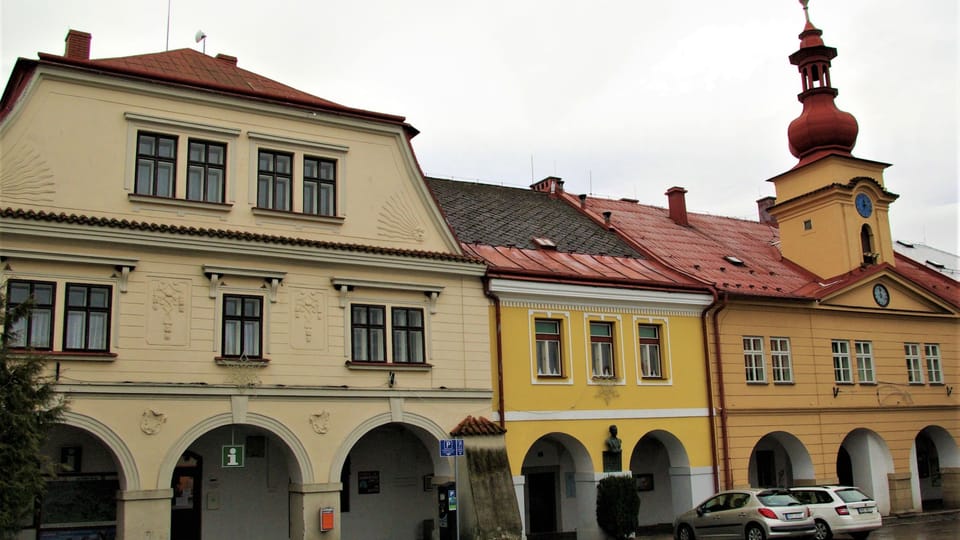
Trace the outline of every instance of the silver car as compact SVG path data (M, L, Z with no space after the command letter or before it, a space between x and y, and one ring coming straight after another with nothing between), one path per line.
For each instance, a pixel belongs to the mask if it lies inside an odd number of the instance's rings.
M761 489L750 488L720 492L694 508L678 516L674 523L674 535L677 540L693 540L699 538L744 538L748 540L763 540L769 538L805 538L815 533L815 526L810 510L784 489Z
M875 501L855 487L830 485L826 486L810 486L791 488L791 493L799 500L808 506L814 516L816 528L814 539L819 540L830 540L834 534L848 534L856 540L863 540L874 530L882 527L882 519Z

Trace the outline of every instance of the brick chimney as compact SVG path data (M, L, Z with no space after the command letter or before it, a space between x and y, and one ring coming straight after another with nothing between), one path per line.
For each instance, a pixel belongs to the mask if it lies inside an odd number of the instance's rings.
M685 194L688 192L684 188L675 186L671 188L665 193L668 197L669 215L672 220L679 225L684 226L689 226L687 212L685 202Z
M64 56L71 59L90 60L90 48L92 36L90 33L74 30L69 30L65 40L65 51Z
M217 53L216 59L226 62L232 65L236 66L238 61L237 57L221 53Z
M778 224L777 219L768 212L769 208L776 204L776 198L772 196L767 196L756 201L758 206L759 223L777 226Z
M558 197L563 191L563 182L561 178L552 176L549 176L531 186L531 189L535 191L547 193L552 197Z

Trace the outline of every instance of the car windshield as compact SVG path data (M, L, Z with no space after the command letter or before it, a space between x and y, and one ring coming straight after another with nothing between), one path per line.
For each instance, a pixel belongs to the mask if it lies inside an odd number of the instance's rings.
M758 499L766 506L773 507L779 507L802 504L798 500L788 493L782 492L768 491L770 492L762 492L757 495Z
M855 488L851 488L847 489L837 490L836 493L844 502L850 503L854 502L871 501L873 500L862 492Z

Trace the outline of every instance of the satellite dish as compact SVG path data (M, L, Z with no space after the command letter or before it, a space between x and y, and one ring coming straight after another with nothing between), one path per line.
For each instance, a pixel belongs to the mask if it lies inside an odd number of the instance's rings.
M195 35L195 41L198 43L206 38L207 36L202 30L198 30Z

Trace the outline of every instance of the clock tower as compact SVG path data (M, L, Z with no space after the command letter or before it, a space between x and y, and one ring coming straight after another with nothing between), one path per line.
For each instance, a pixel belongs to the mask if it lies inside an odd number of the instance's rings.
M858 133L858 124L853 115L838 109L834 101L839 92L832 86L830 75L831 60L837 56L837 50L824 44L821 31L810 22L807 0L801 0L806 20L803 31L799 34L800 48L789 57L791 64L798 66L802 85L798 98L804 107L801 114L789 124L788 133L790 151L799 161L792 169L769 180L776 188L776 203L768 210L779 224L782 254L788 259L823 278L843 274L861 266L883 263L894 264L894 253L888 217L889 205L899 197L883 188L883 171L889 164L857 158L852 155Z

